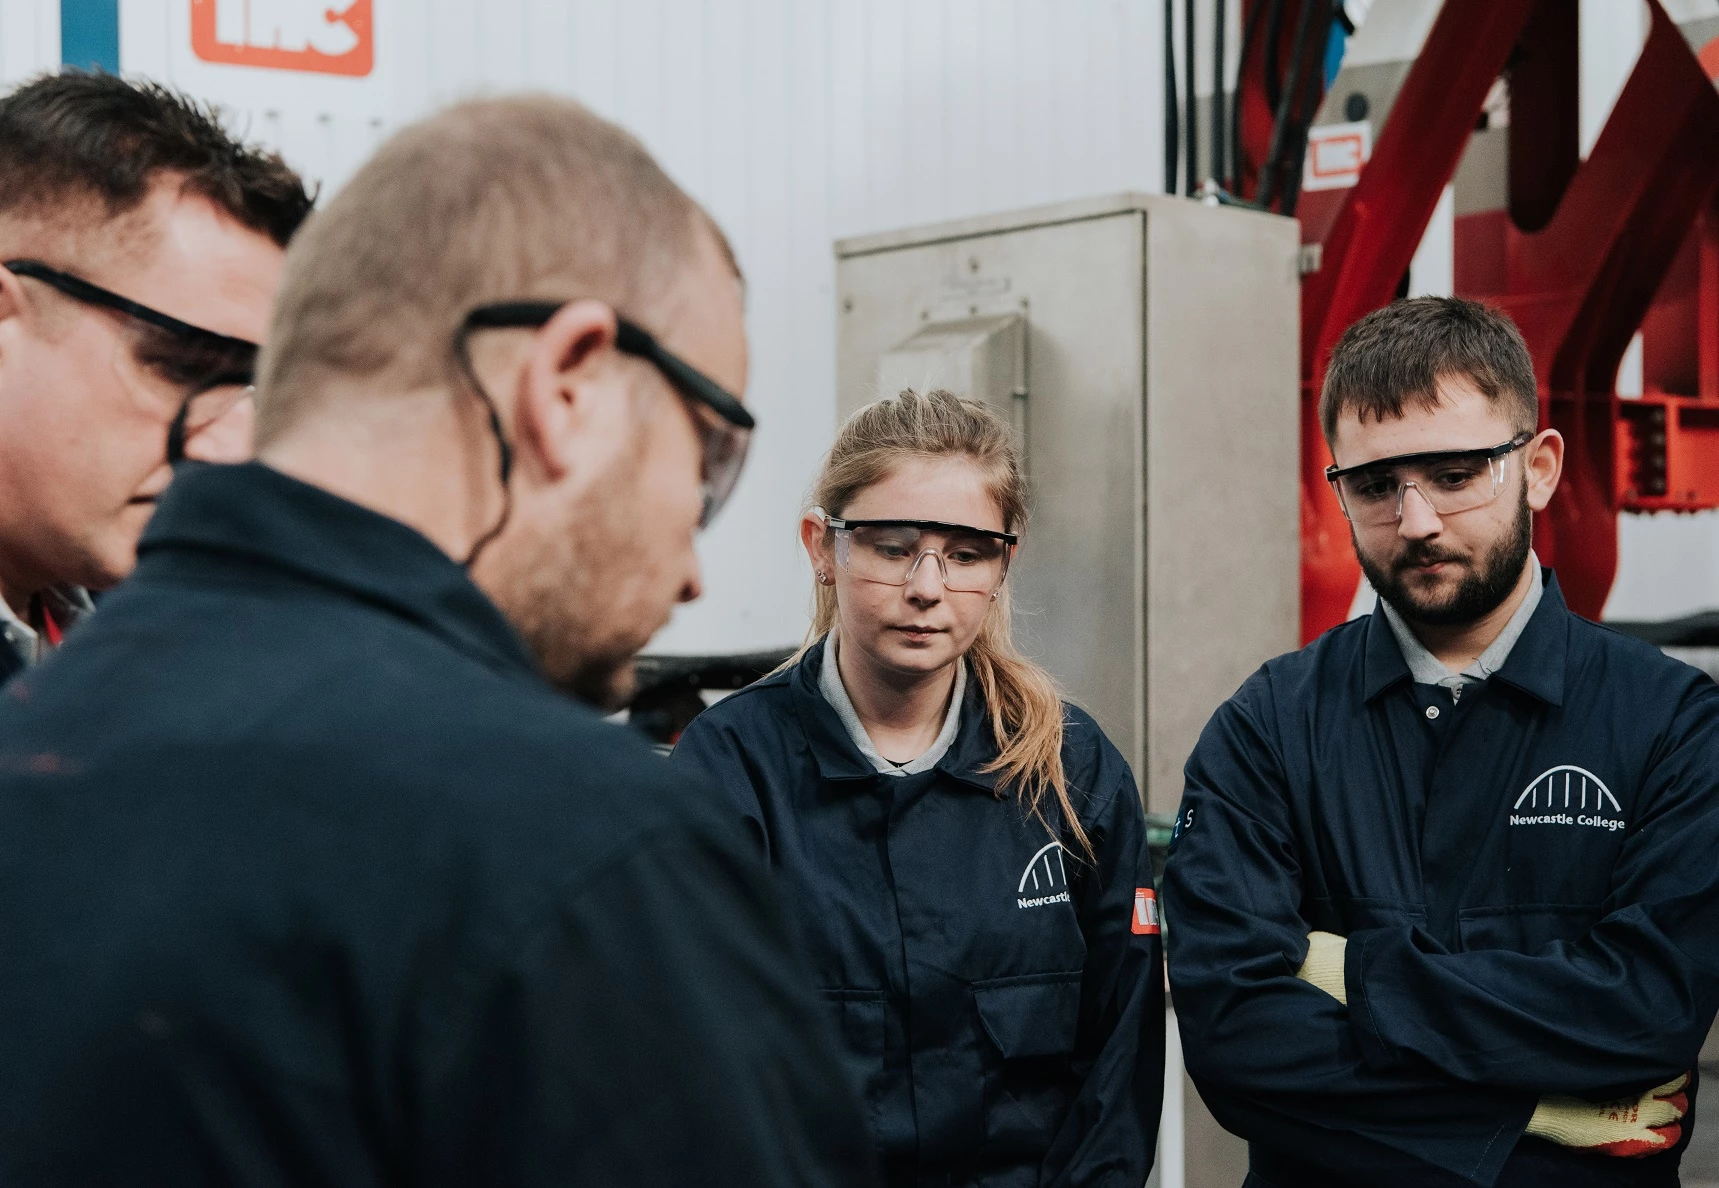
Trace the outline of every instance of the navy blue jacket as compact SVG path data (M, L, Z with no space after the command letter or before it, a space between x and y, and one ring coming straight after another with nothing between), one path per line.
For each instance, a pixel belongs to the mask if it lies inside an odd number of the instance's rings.
M712 812L708 790L653 755L643 741L551 691L501 614L445 555L409 528L258 465L181 470L146 534L138 571L58 653L0 693L0 1185L786 1185L867 1184L868 1138L827 1021L809 992L768 875L741 831Z
M1538 1097L1556 1093L1601 1100L1650 1088L1692 1068L1719 1003L1719 687L1697 670L1569 612L1550 573L1544 596L1500 672L1455 700L1445 688L1415 684L1381 609L1263 667L1213 716L1186 767L1186 792L1165 878L1171 984L1190 1072L1220 1123L1251 1141L1255 1170L1272 1184L1674 1185L1681 1150L1631 1161L1586 1154L1522 1136ZM1345 935L1347 1007L1294 975L1314 929Z
M1164 1023L1161 957L1154 914L1150 932L1134 930L1135 891L1153 888L1143 812L1129 767L1087 714L1068 706L1063 758L1076 810L1097 851L1096 866L1062 846L981 768L998 755L977 683L970 681L956 741L933 771L907 777L879 775L863 757L817 686L825 648L819 642L798 664L719 702L692 722L676 747L675 760L704 768L734 799L782 877L828 1008L841 1027L854 1076L867 1092L874 1136L890 1183L1140 1187L1152 1164L1162 1091Z

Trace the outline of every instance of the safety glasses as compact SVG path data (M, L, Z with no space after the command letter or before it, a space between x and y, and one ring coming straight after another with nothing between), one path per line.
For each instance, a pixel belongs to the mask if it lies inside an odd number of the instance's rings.
M35 279L81 304L112 310L125 316L137 332L132 352L138 363L178 395L179 406L167 432L166 454L172 464L185 458L185 440L224 415L244 398L253 381L259 347L255 343L195 326L34 259L13 259L3 265L14 274Z
M854 576L864 580L892 586L907 586L924 558L933 557L947 591L994 594L1003 584L1018 538L1016 534L936 521L912 520L850 520L823 515L824 523L835 533L836 561Z
M1346 517L1357 526L1382 526L1400 521L1407 491L1413 488L1439 516L1455 515L1490 503L1504 486L1507 457L1530 442L1535 434L1528 431L1495 446L1468 450L1434 451L1394 456L1347 468L1328 466L1326 473Z
M650 363L687 400L701 439L703 504L700 527L707 527L730 497L742 471L756 421L739 400L711 378L665 348L645 329L617 314L616 348ZM516 301L491 304L472 309L462 322L455 347L468 371L467 377L489 407L491 427L502 447L504 487L512 457L494 407L470 370L465 341L471 332L486 329L543 327L567 302Z

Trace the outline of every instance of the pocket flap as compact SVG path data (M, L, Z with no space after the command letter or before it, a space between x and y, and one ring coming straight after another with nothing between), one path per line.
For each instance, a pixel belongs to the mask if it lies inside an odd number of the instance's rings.
M824 989L821 994L832 1010L832 1016L848 1050L856 1055L881 1056L885 1050L886 1028L886 997L883 991L840 989Z
M1004 1058L1015 1058L1069 1053L1074 1047L1079 1018L1081 970L1070 972L1026 975L974 983L972 989L983 1028Z

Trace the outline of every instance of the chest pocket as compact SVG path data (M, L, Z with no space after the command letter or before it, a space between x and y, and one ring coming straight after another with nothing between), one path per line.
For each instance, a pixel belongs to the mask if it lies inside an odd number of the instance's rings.
M1081 970L1059 973L1026 975L973 983L973 993L983 1029L1003 1059L1064 1054L1073 1050L1078 1024Z
M990 1050L984 1054L984 1131L987 1142L996 1153L1042 1152L1055 1134L1079 1086L1070 1067L1079 1027L1081 970L1025 975L972 983L978 1018Z
M1502 950L1531 955L1556 941L1572 942L1584 936L1600 918L1599 910L1593 906L1546 904L1522 904L1505 906L1466 908L1459 912L1459 932L1463 951Z

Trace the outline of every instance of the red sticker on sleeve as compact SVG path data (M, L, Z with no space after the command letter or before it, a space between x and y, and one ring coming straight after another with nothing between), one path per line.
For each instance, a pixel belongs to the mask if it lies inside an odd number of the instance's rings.
M1158 934L1160 930L1157 905L1154 891L1149 888L1136 888L1131 930L1135 934Z

